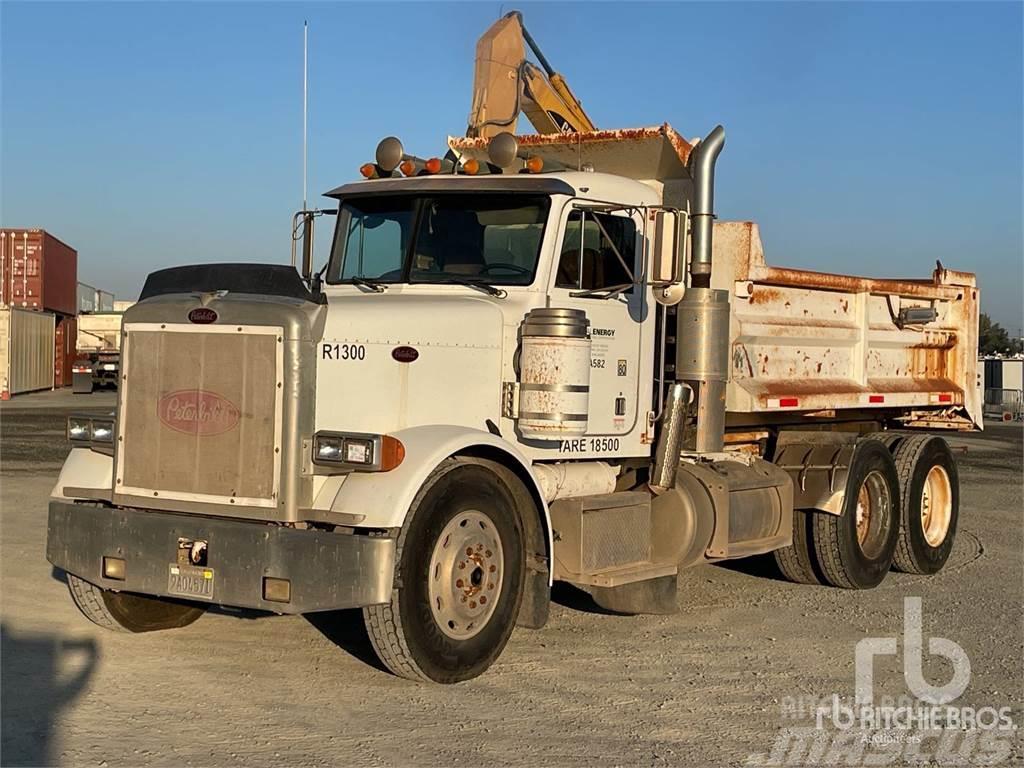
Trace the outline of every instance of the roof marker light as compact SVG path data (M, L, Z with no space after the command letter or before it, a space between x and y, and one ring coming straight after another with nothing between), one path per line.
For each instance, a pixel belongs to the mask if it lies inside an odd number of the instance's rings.
M531 173L538 173L542 171L544 163L542 158L538 156L531 156L526 160L525 167Z
M433 157L427 160L424 164L424 169L431 174L435 174L440 172L442 165L440 158Z
M475 175L479 172L480 168L479 161L474 158L469 158L463 165L463 169L466 174Z
M359 170L362 176L367 179L372 179L377 178L378 174L377 167L374 163L367 163L360 166Z

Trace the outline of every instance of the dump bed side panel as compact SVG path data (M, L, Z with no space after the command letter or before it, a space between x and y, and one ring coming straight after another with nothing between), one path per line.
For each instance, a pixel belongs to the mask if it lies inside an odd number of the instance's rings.
M929 280L881 280L773 267L766 265L757 225L751 222L720 222L715 225L713 287L730 291L731 374L727 392L727 412L735 413L805 412L850 409L898 409L905 425L970 429L981 426L982 411L977 386L977 346L978 292L973 275L939 268ZM907 312L912 307L924 310L924 320ZM936 319L928 321L929 309L935 309Z

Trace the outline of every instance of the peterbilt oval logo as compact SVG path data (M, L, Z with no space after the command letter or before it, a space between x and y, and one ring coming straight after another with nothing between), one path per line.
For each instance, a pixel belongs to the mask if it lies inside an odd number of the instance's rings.
M214 322L218 319L218 315L215 310L205 307L200 307L192 310L188 313L188 320L193 323L200 324L209 324Z
M408 346L400 346L392 349L392 356L397 362L410 363L418 359L419 352L415 348Z
M161 422L171 429L184 434L202 436L219 435L232 429L238 424L240 417L240 410L234 403L217 393L205 390L194 389L174 391L161 397L158 403L158 414Z

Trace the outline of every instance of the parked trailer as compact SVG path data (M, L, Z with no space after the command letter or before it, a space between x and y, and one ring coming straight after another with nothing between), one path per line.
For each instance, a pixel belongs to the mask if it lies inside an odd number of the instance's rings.
M42 229L6 229L0 231L0 304L20 308L49 310L64 315L78 314L77 277L77 251Z
M54 387L55 314L47 312L41 312L6 307L0 309L0 398L6 400L13 395Z
M78 319L77 352L73 370L73 390L77 395L90 393L97 387L116 387L119 379L120 358L121 327L123 312L98 312L80 315Z
M892 566L921 575L940 571L954 543L959 503L956 463L945 441L920 429L979 429L982 407L976 386L978 291L972 275L941 268L920 280L881 280L781 268L765 263L756 226L748 222L713 223L714 165L725 139L721 126L700 143L688 143L667 125L642 130L450 140L451 157L422 161L389 136L361 172L369 179L332 190L337 226L329 262L317 273L305 248L301 273L285 266L226 264L171 268L149 275L139 301L124 314L121 388L116 416L69 419L73 445L50 501L47 557L67 573L71 596L85 615L102 626L138 631L182 626L199 618L211 602L289 614L360 607L373 647L390 670L408 678L448 683L479 675L498 657L515 625L539 628L546 624L553 580L576 583L608 610L627 613L674 612L681 569L771 551L784 575L797 582L860 589L877 586ZM315 210L296 215L310 244Z
M76 347L78 318L74 316L59 315L55 316L55 331L53 357L54 388L73 386L73 371L77 355Z

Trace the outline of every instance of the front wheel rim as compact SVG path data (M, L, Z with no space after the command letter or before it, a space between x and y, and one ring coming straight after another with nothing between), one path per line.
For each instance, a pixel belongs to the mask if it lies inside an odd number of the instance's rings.
M483 512L476 510L464 510L453 517L439 535L432 552L428 573L428 597L432 614L437 625L445 635L456 640L466 640L475 636L484 628L495 612L502 586L504 571L504 556L501 538L491 519Z
M947 472L943 467L936 465L930 469L922 488L920 515L924 538L930 547L938 547L946 539L952 518L952 486Z

